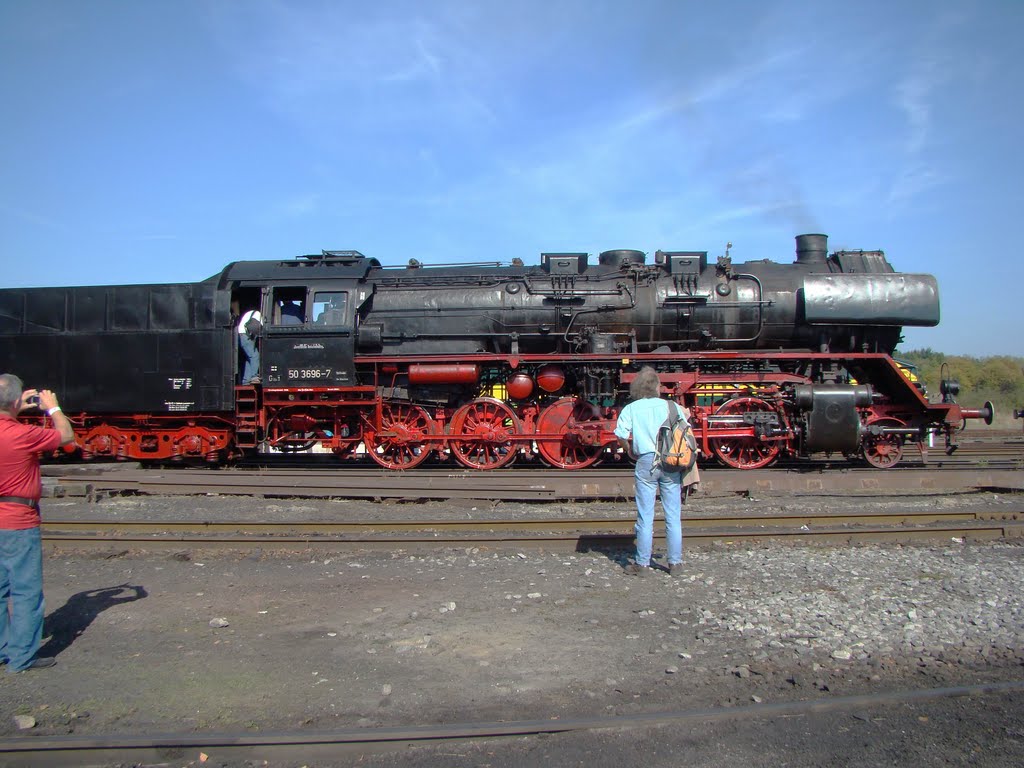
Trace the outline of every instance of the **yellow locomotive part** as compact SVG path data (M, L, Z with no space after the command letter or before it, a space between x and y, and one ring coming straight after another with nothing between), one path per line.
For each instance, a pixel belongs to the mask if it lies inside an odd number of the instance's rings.
M920 388L922 388L922 385L916 372L917 367L909 363L905 363L901 361L895 360L897 366L901 373L906 379ZM855 385L859 383L854 377L850 377L849 383Z

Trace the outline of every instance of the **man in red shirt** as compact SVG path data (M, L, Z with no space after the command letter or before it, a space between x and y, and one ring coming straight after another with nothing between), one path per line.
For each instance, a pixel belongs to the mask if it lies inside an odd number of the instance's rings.
M73 426L63 413L53 392L49 390L24 390L21 380L13 374L0 374L0 663L8 663L8 671L16 672L53 666L55 659L35 656L41 644L44 611L39 500L42 489L38 455L75 442ZM45 428L22 423L17 420L18 413L36 406L52 418L54 428Z

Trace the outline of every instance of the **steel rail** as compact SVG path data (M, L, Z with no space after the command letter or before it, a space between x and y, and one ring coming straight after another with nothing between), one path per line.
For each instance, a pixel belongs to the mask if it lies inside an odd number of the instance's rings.
M325 535L378 533L388 531L416 532L441 530L458 531L532 530L537 532L606 530L634 524L634 516L542 519L537 517L432 519L293 521L121 520L47 519L42 522L43 533L74 532L129 531L133 534L154 533L173 534L185 532L219 533L231 531L252 534L284 535L302 533ZM785 526L796 528L826 525L928 525L938 523L993 521L1017 521L1023 513L1004 510L871 512L855 513L720 515L685 517L682 522L683 527L690 530L735 528L742 529Z
M125 469L86 474L77 473L57 478L57 495L73 494L92 496L98 493L144 493L152 495L212 494L299 498L438 499L462 498L501 501L547 501L563 499L631 499L634 493L631 467L586 471L501 470L493 472L412 470L407 472L280 469L273 470L209 469ZM726 493L879 491L885 489L996 488L1024 490L1024 475L1020 471L989 468L933 470L922 469L857 471L853 470L824 471L820 470L702 470L702 488L708 494Z
M590 551L631 547L634 536L630 531L533 533L526 532L471 532L458 535L428 535L421 533L405 535L349 535L345 536L238 534L145 536L141 535L100 536L76 533L44 532L43 543L50 549L116 549L120 553L135 549L147 551L188 548L226 550L300 550L337 551L345 549L417 549L434 550L447 547L484 547L493 549L533 547L561 551ZM750 546L770 540L801 544L906 543L935 543L956 540L987 541L1020 538L1024 533L1024 525L1017 523L987 523L971 525L965 523L958 525L907 527L821 528L810 530L769 528L724 530L702 529L686 531L687 546L709 546L715 543Z
M123 736L62 736L0 739L0 752L5 766L58 767L107 762L136 764L153 760L188 759L199 750L215 765L228 760L305 760L314 754L320 759L347 757L373 749L377 751L458 741L563 733L604 729L635 729L671 724L691 724L778 718L897 705L918 704L950 698L1016 694L1024 690L1024 680L949 687L897 691L714 708L648 712L628 715L599 716L508 721L344 729L325 731L260 733L206 733Z

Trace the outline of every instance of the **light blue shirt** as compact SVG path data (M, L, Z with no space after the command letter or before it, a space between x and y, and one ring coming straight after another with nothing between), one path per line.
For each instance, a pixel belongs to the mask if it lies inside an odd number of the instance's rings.
M620 412L614 433L617 437L628 439L632 433L632 449L636 456L654 452L656 448L656 434L668 416L668 402L660 398L646 398L631 402ZM681 414L683 410L678 406Z

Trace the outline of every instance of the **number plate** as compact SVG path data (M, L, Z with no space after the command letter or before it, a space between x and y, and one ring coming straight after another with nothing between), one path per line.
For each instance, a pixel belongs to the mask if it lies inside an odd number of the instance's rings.
M333 368L325 368L314 367L310 368L287 368L287 379L294 381L330 381L333 372Z

